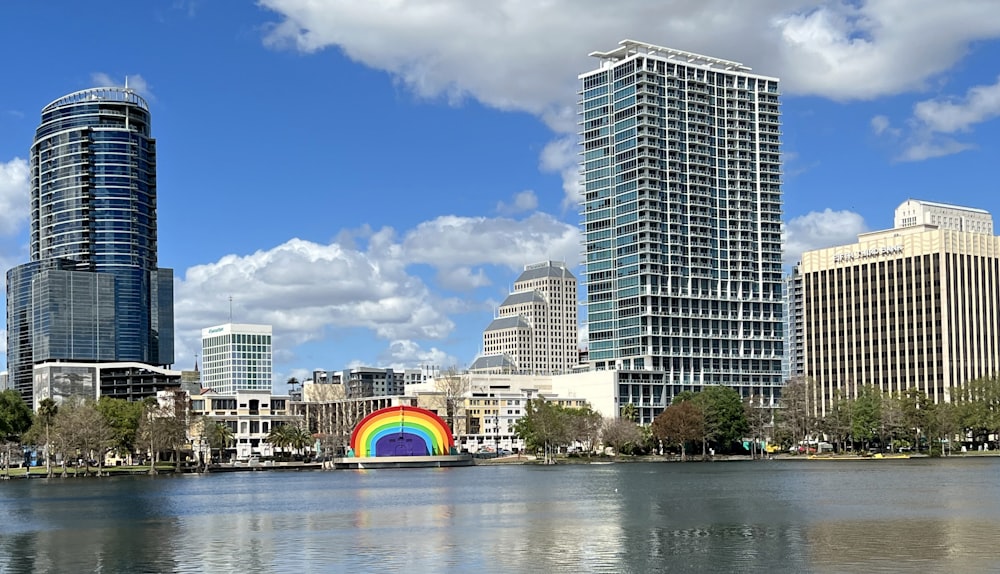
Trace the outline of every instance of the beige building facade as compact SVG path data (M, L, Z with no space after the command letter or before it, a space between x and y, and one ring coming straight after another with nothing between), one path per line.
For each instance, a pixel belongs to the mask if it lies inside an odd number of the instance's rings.
M511 292L497 310L496 317L483 332L483 353L471 367L472 371L499 373L532 374L558 374L570 372L578 362L579 350L577 279L562 262L548 261L526 266L514 284Z
M955 390L971 380L997 374L1000 367L1000 238L981 231L960 231L909 221L899 228L862 234L856 244L804 252L799 268L802 278L803 375L814 381L818 412L825 414L837 394L852 398L861 385L872 385L890 393L916 388L924 392L936 403L952 401Z

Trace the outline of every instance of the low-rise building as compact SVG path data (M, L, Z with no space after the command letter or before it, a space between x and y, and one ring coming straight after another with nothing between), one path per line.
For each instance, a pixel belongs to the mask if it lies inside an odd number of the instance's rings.
M207 457L208 441L205 435L205 424L221 423L229 427L232 432L234 440L232 447L228 448L223 456L224 460L244 460L254 456L261 457L270 457L275 455L274 447L267 440L268 434L274 426L301 423L303 418L293 413L289 395L273 395L267 391L239 391L226 395L209 389L203 389L198 393L191 396L191 410L196 422L191 430L192 442L200 456Z
M158 392L179 389L181 385L181 372L152 365L134 362L45 362L33 366L33 387L34 409L44 398L51 398L58 404L71 397L95 400L102 396L134 401L156 396Z

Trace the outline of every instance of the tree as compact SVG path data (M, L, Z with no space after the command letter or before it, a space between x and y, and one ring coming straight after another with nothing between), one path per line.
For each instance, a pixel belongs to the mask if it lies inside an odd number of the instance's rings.
M455 423L465 399L470 389L470 380L467 374L459 372L457 367L452 366L444 374L434 379L434 385L437 397L445 413L445 420L454 437L456 433L456 427Z
M900 400L903 427L912 433L914 450L920 450L920 434L924 433L925 437L930 438L928 431L931 423L932 403L924 391L912 387L902 393Z
M566 417L567 432L568 438L571 442L579 442L588 452L592 451L599 438L603 420L600 413L593 411L589 406L580 408L568 408L563 410Z
M900 398L896 395L889 393L883 393L882 399L880 443L889 445L891 450L897 446L897 438L904 427L904 420L902 404Z
M626 445L639 443L642 439L642 435L637 424L629 419L618 419L608 418L604 420L601 432L601 439L604 444L612 447L616 456L624 451Z
M768 429L771 425L772 417L772 409L767 404L766 406L764 397L758 396L750 396L744 403L744 409L748 432L751 439L751 454L754 459L757 457L757 447L763 444Z
M289 425L272 423L266 438L267 442L271 444L273 448L285 450L290 444L289 435L288 431L290 427Z
M205 438L209 445L210 449L214 452L218 451L220 460L223 451L234 443L234 432L230 426L220 421L206 421Z
M963 427L971 433L973 438L977 442L987 442L991 434L997 434L1000 438L1000 378L993 376L974 380L967 383L955 391L954 397L958 407L958 411ZM1000 448L999 441L996 448Z
M635 404L631 403L626 404L621 406L620 411L620 418L626 420L630 421L634 423L638 422L638 409Z
M313 438L309 432L299 425L284 425L287 443L289 447L303 455L305 448L312 444Z
M851 408L851 401L843 396L837 389L829 410L822 421L822 430L828 434L835 443L839 443L839 448L841 452L846 451L846 445L848 438L851 434L851 425L852 419Z
M12 444L20 444L20 437L31 428L33 420L32 413L18 392L12 389L8 389L0 392L0 437L7 445L5 463L5 473L9 473Z
M696 402L700 404L704 413L706 436L721 450L728 451L733 443L741 440L747 433L748 427L743 403L739 393L731 387L720 385L706 386L697 396Z
M54 419L58 412L58 407L54 400L47 396L39 402L37 419L44 427L45 444L46 474L48 478L52 478L51 453L51 429Z
M776 421L785 433L791 437L794 446L810 437L815 425L814 409L815 401L812 396L813 382L806 378L796 378L789 381L781 390L780 407L776 413Z
M851 432L854 439L862 441L863 446L867 449L872 440L879 436L882 428L882 392L869 384L860 388L857 396L852 403L851 412L852 421Z
M705 436L705 426L704 415L700 407L693 401L688 400L673 404L665 409L652 423L652 433L658 439L671 444L678 444L681 449L681 460L686 461L686 443L696 441Z
M157 474L155 465L158 454L164 450L172 450L175 454L175 465L179 466L180 462L179 449L186 439L187 428L185 418L178 412L175 404L165 404L147 403L140 419L138 430L138 437L144 447L148 447L150 459L150 465L149 474Z
M0 392L0 437L11 440L16 440L31 427L33 421L31 409L27 406L19 393L11 388Z
M552 447L557 447L567 441L567 427L564 409L560 406L549 402L542 398L537 398L527 402L524 415L515 424L513 430L525 443L528 449L544 449L544 464L553 464Z
M144 403L113 398L104 396L97 401L96 407L108 425L112 429L113 437L112 449L120 456L132 455L137 449L137 435L140 421L144 411Z
M55 416L53 425L55 446L62 455L63 465L63 476L66 476L66 460L73 454L84 461L85 474L90 472L90 459L95 456L98 460L98 476L102 474L104 453L115 443L113 431L97 409L95 401L91 400L70 399L63 402Z
M947 454L945 444L950 445L955 438L963 429L960 419L960 415L958 405L951 403L939 403L931 405L932 409L931 414L928 418L929 424L934 428L934 432L928 432L929 437L934 437L934 441L938 444L943 454Z

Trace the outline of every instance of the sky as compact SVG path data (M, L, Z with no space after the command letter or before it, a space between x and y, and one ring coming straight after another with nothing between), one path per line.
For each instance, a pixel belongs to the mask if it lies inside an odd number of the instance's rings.
M175 269L176 368L190 369L198 358L201 328L230 321L273 325L276 389L289 377L362 365L399 368L426 365L467 367L481 350L482 333L525 264L548 260L564 261L581 276L576 109L579 74L597 67L589 52L612 50L625 38L741 62L761 74L782 79L785 263L791 266L805 250L855 242L858 232L892 227L893 209L910 197L1000 211L994 164L1000 161L1000 3L971 0L756 0L651 1L539 0L317 0L4 2L0 10L0 271L28 260L28 155L42 107L63 95L98 85L122 85L125 80L149 101L158 152L159 265Z

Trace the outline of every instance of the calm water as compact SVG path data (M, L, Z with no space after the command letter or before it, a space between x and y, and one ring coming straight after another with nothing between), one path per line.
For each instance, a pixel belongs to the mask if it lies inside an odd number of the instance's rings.
M1000 458L963 460L811 461L479 467L475 468L284 473L270 472L150 478L15 480L0 484L0 572L496 572L1000 572Z

